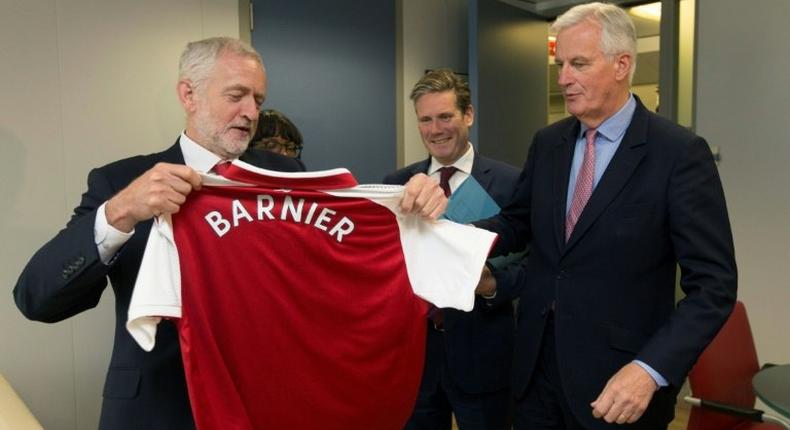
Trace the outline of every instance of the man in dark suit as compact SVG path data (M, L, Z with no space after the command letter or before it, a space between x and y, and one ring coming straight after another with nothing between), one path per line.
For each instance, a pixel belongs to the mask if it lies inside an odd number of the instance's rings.
M522 271L485 271L480 285L523 285L519 306L514 363L515 428L520 429L606 429L625 424L634 429L665 429L673 417L676 395L692 365L729 315L735 300L737 279L732 238L722 186L709 147L702 138L648 111L628 89L635 65L636 41L633 24L627 14L616 6L594 3L574 7L556 20L556 62L568 112L574 115L536 133L513 201L496 217L475 224L500 234L495 254L530 242L530 257ZM680 285L686 296L676 305L674 300L677 264L681 270Z
M57 322L96 306L110 278L116 300L116 325L114 347L105 385L100 429L185 429L194 428L175 326L167 322L159 327L154 351L144 352L133 340L125 328L130 298L154 215L176 212L192 190L202 186L198 171L208 172L219 162L239 157L264 168L287 171L305 170L300 161L261 150L244 153L256 127L259 109L266 95L266 75L260 56L247 44L231 38L211 38L188 44L181 57L177 93L186 114L186 127L176 144L163 152L121 160L90 171L87 189L67 226L37 252L24 269L13 292L17 305L27 318L45 322ZM447 203L438 187L425 177L411 181L403 202L404 209L435 217Z
M473 311L468 313L451 309L433 310L429 318L424 372L415 409L407 425L406 429L449 430L451 425L451 414L455 413L458 429L510 429L510 397L509 384L512 355L514 322L511 293L503 290L491 295L478 295ZM447 68L427 72L415 85L411 93L417 116L420 135L430 157L399 170L385 177L384 183L403 184L413 175L426 173L440 183L448 195L472 177L500 207L510 199L518 177L519 170L504 163L483 157L475 152L468 140L468 133L475 117L468 84ZM449 168L449 173L441 173Z

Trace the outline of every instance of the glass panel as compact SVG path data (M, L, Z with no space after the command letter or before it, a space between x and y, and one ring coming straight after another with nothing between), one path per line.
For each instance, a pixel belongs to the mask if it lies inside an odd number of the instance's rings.
M693 128L693 107L694 93L693 89L694 59L694 38L695 30L694 26L695 16L695 0L680 0L679 5L678 66L677 119L679 124L690 128Z

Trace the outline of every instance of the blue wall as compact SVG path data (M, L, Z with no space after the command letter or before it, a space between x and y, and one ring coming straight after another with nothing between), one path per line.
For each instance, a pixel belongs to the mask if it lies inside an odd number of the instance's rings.
M470 46L469 63L472 96L476 111L476 135L477 147L481 154L503 161L520 168L524 165L529 146L535 132L547 125L548 85L547 47L548 25L544 20L516 7L497 1L485 0L470 0L470 28L469 32Z
M305 140L302 158L311 171L345 166L362 182L379 182L384 175L396 168L396 86L395 66L396 20L395 1L342 0L327 1L317 0L254 0L254 26L251 43L261 53L268 73L268 95L264 107L282 111L298 126Z

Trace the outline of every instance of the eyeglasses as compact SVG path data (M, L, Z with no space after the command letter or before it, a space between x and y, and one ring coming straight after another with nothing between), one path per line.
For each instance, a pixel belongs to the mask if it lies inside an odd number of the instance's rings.
M261 147L264 149L299 159L303 148L303 146L277 136L274 137L264 138L254 144L257 147Z

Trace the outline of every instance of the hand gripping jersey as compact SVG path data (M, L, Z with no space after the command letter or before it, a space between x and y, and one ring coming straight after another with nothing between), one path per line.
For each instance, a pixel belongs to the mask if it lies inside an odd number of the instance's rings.
M439 306L471 310L481 270L495 234L446 221L430 222L415 216L400 216L397 210L402 186L359 186L349 172L342 168L324 172L288 173L265 171L236 160L221 176L205 176L203 189L192 193L176 215L157 219L146 248L129 311L128 330L144 349L152 350L160 317L172 318L178 327L190 399L198 429L243 429L304 430L313 429L372 430L401 429L411 413L422 372L427 305L419 296Z

